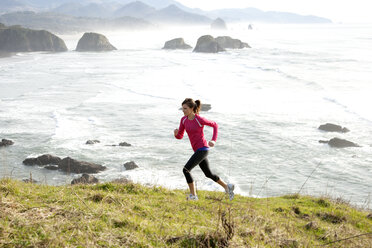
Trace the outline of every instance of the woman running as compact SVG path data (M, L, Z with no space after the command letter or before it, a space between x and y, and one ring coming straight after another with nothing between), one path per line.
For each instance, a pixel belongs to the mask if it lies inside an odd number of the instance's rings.
M179 129L174 129L174 136L178 139L182 139L186 129L192 147L194 151L194 153L184 167L183 171L190 190L190 195L186 198L189 200L198 200L195 189L194 181L190 173L193 168L198 164L206 176L216 182L223 187L231 200L234 198L234 184L227 184L216 175L212 173L209 167L209 163L207 158L208 152L210 147L214 147L217 139L218 129L218 124L198 115L201 107L201 102L198 100L195 101L190 98L186 98L182 103L182 108L184 115L181 119ZM212 140L207 143L203 132L204 124L213 128L213 135Z

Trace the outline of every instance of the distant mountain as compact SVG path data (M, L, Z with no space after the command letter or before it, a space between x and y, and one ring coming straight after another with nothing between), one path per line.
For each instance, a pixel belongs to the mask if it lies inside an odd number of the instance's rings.
M105 0L81 0L77 1L69 0L12 0L14 1L10 0L8 1L14 2L16 1L29 6L36 8L45 9L43 10L48 9L55 8L63 4L69 3L72 2L77 2L83 5L92 4L90 3L99 4L106 4L117 3L121 5L126 5L136 0L109 0L111 1ZM177 2L173 0L142 0L142 2L155 8L158 9L164 8L172 4L180 5L182 5Z
M42 29L57 33L80 32L105 30L126 29L142 29L153 28L153 25L145 20L131 17L127 17L112 19L93 18L85 17L77 17L49 12L37 13L29 11L24 12L17 12L5 14L0 16L0 22L8 26L13 25L21 25L27 28Z
M156 10L155 8L143 3L144 2L137 1L128 4L119 9L114 12L114 16L119 17L125 16L129 16L139 18L143 18L151 14L152 13L156 12Z
M146 19L157 23L182 24L210 24L212 20L209 18L205 16L190 13L182 10L178 7L175 5L171 5L163 9L157 11L147 16Z
M66 3L73 2L73 0L17 0L17 1L34 8L39 8L39 10L48 10L52 8L55 8L61 5ZM104 1L88 0L79 0L78 2L83 5L89 4L92 3L99 3Z
M23 14L15 14L6 16L6 21L18 19L23 22L13 24L21 24L31 28L54 28L58 27L66 30L73 27L73 31L78 28L78 21L72 17L82 17L83 25L95 27L89 24L88 18L92 18L91 22L95 23L99 22L109 26L112 22L114 18L122 17L128 17L137 18L130 21L132 26L135 22L142 23L140 26L150 25L149 22L157 24L164 24L168 23L177 25L198 24L205 24L210 25L212 21L217 18L222 18L228 24L231 22L255 22L278 23L331 23L331 20L325 18L314 16L305 16L292 13L271 11L267 12L255 8L235 9L223 9L211 11L204 11L200 9L195 9L189 8L173 0L143 0L139 1L131 0L81 0L77 1L67 0L0 0L0 15L14 11L25 10L30 10L41 13L37 15ZM26 18L31 18L30 22L32 26L28 26ZM65 28L61 27L60 23L68 24ZM94 18L102 18L106 20L97 21ZM54 21L51 12L56 12ZM128 18L121 18L121 20L129 21ZM40 24L40 27L36 27L36 23ZM70 26L67 20L72 21ZM47 21L52 23L41 23Z
M121 5L114 3L98 4L100 3L91 3L87 5L84 5L79 2L68 2L56 8L49 10L52 12L80 17L94 17L107 18L111 18L113 13L116 9L121 7Z
M207 12L207 15L212 18L217 18L219 17L223 19L228 22L242 22L240 21L249 22L255 22L278 23L331 23L332 21L328 19L320 17L314 16L305 16L297 14L285 12L275 12L271 11L267 12L254 8L246 8L244 9L223 9L211 11Z
M0 13L13 12L13 11L26 10L31 10L32 8L32 7L25 4L20 1L16 0L0 0Z
M50 10L53 12L61 14L76 16L80 16L80 9L84 6L78 2L71 2L63 4L56 8Z
M139 0L142 2L157 9L162 9L167 7L171 5L175 5L179 7L184 5L182 5L176 1L172 0ZM134 1L135 0L131 0L130 2ZM123 0L125 1L127 0Z

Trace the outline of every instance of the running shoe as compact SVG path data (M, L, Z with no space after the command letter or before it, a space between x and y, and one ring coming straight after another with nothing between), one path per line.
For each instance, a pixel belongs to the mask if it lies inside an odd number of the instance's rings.
M194 201L198 200L198 197L195 195L189 194L186 199L189 200Z

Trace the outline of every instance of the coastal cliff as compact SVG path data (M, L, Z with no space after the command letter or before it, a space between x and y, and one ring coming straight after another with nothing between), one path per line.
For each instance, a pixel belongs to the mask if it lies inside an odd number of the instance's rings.
M35 30L24 28L20 26L14 26L8 27L2 26L4 27L0 27L0 53L25 52L47 51L52 52L61 52L68 51L64 41L55 35L47 31L43 30Z

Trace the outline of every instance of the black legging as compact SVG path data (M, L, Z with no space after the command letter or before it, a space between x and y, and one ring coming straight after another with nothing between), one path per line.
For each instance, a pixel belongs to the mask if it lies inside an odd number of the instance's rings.
M187 183L193 183L193 179L190 173L193 168L197 165L199 164L200 167L204 173L206 177L210 178L211 179L216 182L220 179L217 175L214 175L211 171L209 167L209 163L207 158L208 152L208 150L199 150L201 151L196 151L191 157L184 167L183 172L186 178Z

